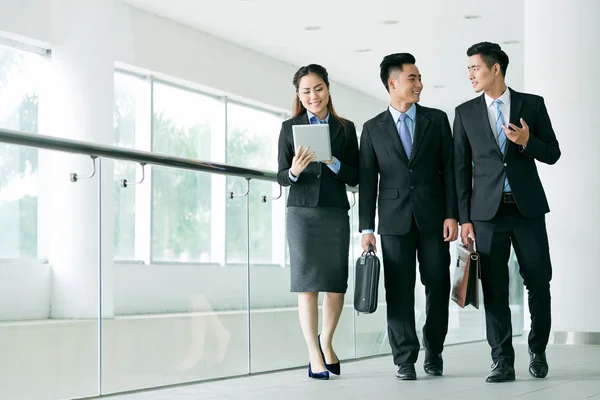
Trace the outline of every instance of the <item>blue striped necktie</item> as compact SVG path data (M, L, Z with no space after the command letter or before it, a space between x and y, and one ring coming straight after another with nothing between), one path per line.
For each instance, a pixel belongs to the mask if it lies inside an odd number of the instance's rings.
M411 156L412 146L412 139L408 127L406 123L407 114L401 113L398 120L399 128L399 133L401 141L406 153L409 160Z
M506 148L506 144L507 138L503 127L505 123L500 107L502 103L501 99L497 99L493 102L496 107L496 118L497 116L496 124L496 128L498 140L498 144L501 152L505 155Z
M505 122L500 107L502 103L501 99L496 99L493 103L496 107L496 115L497 119L496 122L496 127L498 138L498 143L501 153L505 154L507 146L507 139L506 134L503 128ZM510 192L511 190L507 177L505 176L503 192Z

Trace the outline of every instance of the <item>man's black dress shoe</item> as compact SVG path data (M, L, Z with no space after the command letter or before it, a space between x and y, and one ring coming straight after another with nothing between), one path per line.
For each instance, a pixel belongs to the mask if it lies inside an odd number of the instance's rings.
M434 376L442 376L443 372L443 360L441 354L435 354L426 352L424 363L424 370L427 375Z
M513 367L503 360L499 360L492 365L492 369L490 373L486 378L486 382L499 383L499 382L514 381L515 379L515 371Z
M548 373L548 366L545 352L539 354L533 353L529 348L530 359L529 368L529 372L532 377L537 378L545 378Z
M395 375L397 379L402 380L416 380L417 378L414 363L406 363L402 364L399 364Z

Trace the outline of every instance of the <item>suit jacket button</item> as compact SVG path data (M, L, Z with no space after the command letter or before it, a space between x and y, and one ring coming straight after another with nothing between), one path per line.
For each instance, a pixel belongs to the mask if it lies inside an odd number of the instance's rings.
M318 179L320 179L320 174L315 177Z
M410 188L412 191L414 188L414 186L411 185Z
M410 174L411 173L414 171L411 169L408 170Z
M504 165L505 168L507 165L507 163L502 164Z

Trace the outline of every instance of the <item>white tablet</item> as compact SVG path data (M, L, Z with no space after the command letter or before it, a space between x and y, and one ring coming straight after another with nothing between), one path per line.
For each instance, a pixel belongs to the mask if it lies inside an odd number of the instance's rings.
M328 124L313 124L311 125L293 125L294 152L296 152L299 146L302 146L303 150L308 146L310 152L314 152L315 160L319 162L332 160L330 132Z

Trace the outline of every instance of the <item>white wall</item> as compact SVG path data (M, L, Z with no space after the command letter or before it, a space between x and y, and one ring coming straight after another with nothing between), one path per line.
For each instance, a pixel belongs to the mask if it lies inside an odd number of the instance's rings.
M44 46L49 46L51 34L50 9L50 0L4 0L0 2L0 34L4 37L8 37L25 40L29 43Z
M157 16L126 5L117 0L116 43L116 61L201 86L214 89L286 111L290 111L294 98L293 75L299 66L293 66ZM52 40L50 16L50 0L3 0L0 5L0 30L23 36L27 40L46 43L51 47ZM384 102L337 83L332 75L331 91L336 108L341 115L353 121L360 127L363 122L380 112L387 106ZM306 59L306 65L312 61Z
M44 264L32 262L16 262L14 263L0 264L0 321L29 320L47 319L50 315L51 279L52 270L50 264Z
M594 332L596 338L600 333L600 292L597 287L600 280L600 252L598 226L600 222L598 174L600 170L600 137L597 129L600 124L599 99L596 93L600 85L597 68L600 57L600 48L596 43L600 33L597 17L600 13L600 3L593 0L560 1L548 8L541 0L530 0L525 3L526 68L525 73L526 90L543 96L561 149L561 157L556 164L551 166L540 164L540 174L544 183L551 210L546 219L553 267L551 286L552 300L552 327L555 332ZM568 59L556 58L563 54L568 55ZM568 60L576 60L577 68Z

